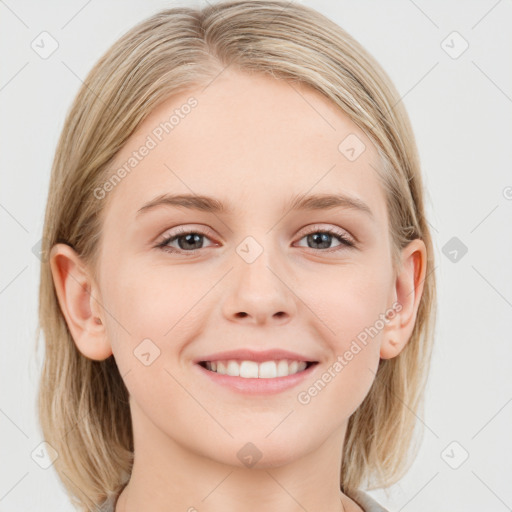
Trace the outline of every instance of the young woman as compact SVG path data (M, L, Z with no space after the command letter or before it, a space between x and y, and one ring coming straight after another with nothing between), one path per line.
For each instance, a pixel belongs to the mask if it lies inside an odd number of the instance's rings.
M425 215L421 173L413 134L399 94L377 62L345 30L310 8L280 1L236 0L196 10L182 7L164 10L137 25L114 44L90 72L67 117L53 164L45 221L40 296L40 326L45 338L45 361L40 384L39 415L45 439L56 451L55 469L79 510L132 511L384 511L364 490L390 486L403 476L411 461L416 413L421 406L430 357L435 316L435 279L432 243Z

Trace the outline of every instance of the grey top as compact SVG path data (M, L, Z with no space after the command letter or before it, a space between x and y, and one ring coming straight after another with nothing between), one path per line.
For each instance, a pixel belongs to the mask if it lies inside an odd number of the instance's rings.
M350 497L360 505L363 508L364 512L390 512L384 508L376 501L369 495L364 492L360 490L354 494ZM119 495L117 494L113 494L108 498L98 510L98 512L114 512L117 499Z
M360 490L354 494L349 497L357 502L362 509L363 507L364 512L390 512L383 507L374 499L368 494Z

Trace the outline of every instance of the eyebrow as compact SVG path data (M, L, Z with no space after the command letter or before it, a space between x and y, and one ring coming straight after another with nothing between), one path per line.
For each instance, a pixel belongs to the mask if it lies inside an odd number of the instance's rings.
M314 194L312 195L300 194L292 197L284 211L295 211L304 210L309 211L333 209L339 207L362 212L366 214L369 218L374 219L373 213L367 204L358 198L340 194ZM156 197L142 206L137 212L137 216L148 211L160 206L166 206L177 207L217 214L233 214L235 210L231 207L212 197L202 195L190 194L181 194L177 195L169 194L163 194Z

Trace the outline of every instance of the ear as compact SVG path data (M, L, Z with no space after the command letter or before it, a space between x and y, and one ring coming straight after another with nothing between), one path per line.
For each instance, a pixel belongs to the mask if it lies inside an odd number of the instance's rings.
M397 276L393 292L397 306L393 308L396 313L386 326L379 356L383 359L389 359L397 356L403 349L411 337L416 320L418 308L423 291L426 272L427 254L426 247L422 239L414 239L402 251L401 256L402 266Z
M70 332L78 349L85 357L95 360L104 360L112 354L111 347L106 334L105 321L98 290L92 279L86 266L76 252L68 245L59 243L53 246L50 253L50 264L54 283L60 307L64 316Z

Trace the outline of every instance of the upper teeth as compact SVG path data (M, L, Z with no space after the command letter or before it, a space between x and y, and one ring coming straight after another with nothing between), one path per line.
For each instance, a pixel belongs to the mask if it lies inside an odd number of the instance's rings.
M242 361L230 360L211 362L206 362L207 369L221 374L232 376L239 376L245 378L271 378L287 376L303 371L306 367L307 363L294 360L284 360L275 361L267 361L260 363L253 361L246 360Z

